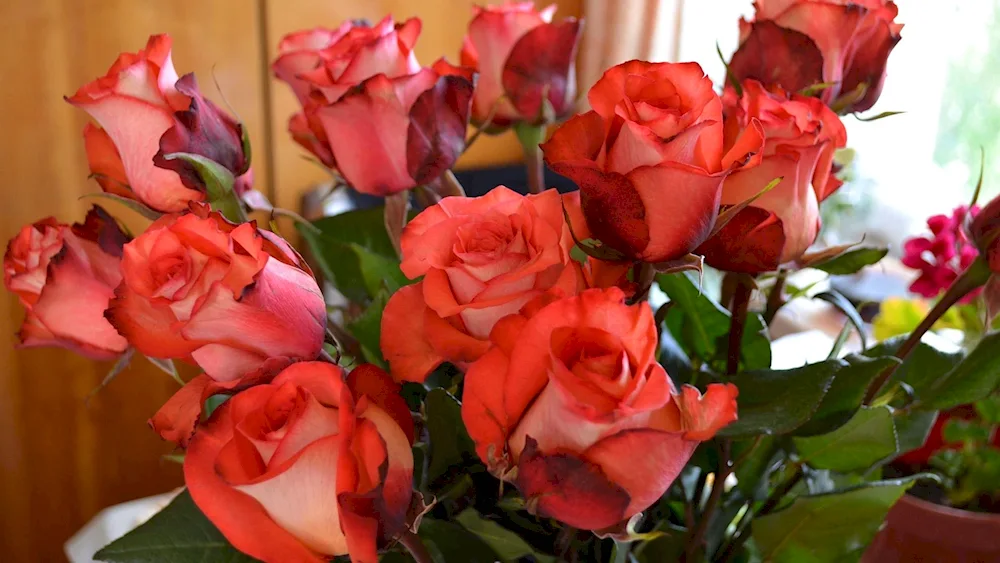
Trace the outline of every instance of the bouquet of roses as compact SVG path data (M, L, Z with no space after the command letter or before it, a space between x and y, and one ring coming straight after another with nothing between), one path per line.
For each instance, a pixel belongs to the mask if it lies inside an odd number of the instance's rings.
M845 275L880 261L887 250L857 245L810 251L820 229L819 205L841 186L833 155L848 142L840 116L870 109L880 94L887 57L900 36L892 1L758 1L755 21L740 23L741 45L727 66L727 84L714 85L698 64L631 61L610 68L579 103L575 96L574 59L582 23L523 3L477 9L455 66L443 59L423 67L413 53L421 21L354 23L293 33L282 39L272 71L293 90L303 109L289 120L290 136L332 172L336 184L385 199L383 206L297 224L319 274L344 306L329 310L313 270L279 233L248 220L248 212L271 208L253 188L250 144L239 121L202 96L193 75L177 76L167 35L152 36L143 51L121 54L107 73L66 99L94 118L83 133L91 170L103 193L152 221L136 234L95 204L81 224L65 225L49 217L24 228L7 246L3 279L28 311L19 337L23 346L61 346L124 368L137 352L166 368L177 358L201 368L149 421L154 431L182 451L186 490L153 519L95 554L102 561L403 561L839 561L860 555L894 502L922 475L883 480L881 466L921 444L938 411L984 398L1000 384L995 335L986 335L966 358L945 356L919 339L946 309L999 271L1000 202L986 205L970 228L980 250L913 334L845 356L842 349L851 330L865 334L858 313L843 295L793 287L788 274L805 267ZM844 311L846 326L826 361L772 371L768 326L787 302L821 298ZM524 148L531 194L499 185L482 197L467 197L450 169L476 136L514 128ZM542 162L580 187L569 194L546 188ZM705 264L723 273L721 288L701 287Z

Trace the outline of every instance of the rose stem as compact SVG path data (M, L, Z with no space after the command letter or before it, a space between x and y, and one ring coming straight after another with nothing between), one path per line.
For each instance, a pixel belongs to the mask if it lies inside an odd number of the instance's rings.
M633 278L637 286L636 293L630 300L630 304L642 302L647 300L649 292L656 275L656 271L652 264L644 262L637 262L633 268Z
M779 270L773 286L769 292L764 314L764 318L765 324L770 325L780 308L784 305L783 298L783 293L788 273L788 270Z
M977 258L951 285L946 292L904 343L896 353L896 357L904 361L916 347L925 333L956 303L966 295L986 282L991 274L988 265L981 258ZM889 365L869 387L863 403L867 406L878 394L901 363Z
M400 542L410 553L416 563L433 563L433 560L419 536L408 530L400 537Z
M795 464L793 474L773 491L760 509L745 516L738 525L736 531L724 548L720 549L722 555L717 559L721 563L727 563L736 553L749 536L747 529L754 518L767 515L779 505L782 499L804 477L801 464Z
M747 317L749 304L753 289L752 280L745 274L737 274L736 278L731 311L731 320L728 343L727 374L731 376L736 374L738 370L745 323Z
M720 461L719 468L715 475L711 492L704 509L701 514L696 527L690 534L689 539L686 543L686 550L682 560L686 563L694 563L697 559L697 552L700 547L714 512L720 501L724 490L724 484L732 468L730 461L731 440L723 439L720 445Z
M544 176L544 162L542 152L539 145L543 141L546 127L520 123L514 128L523 150L529 189L532 194L539 194L545 189Z

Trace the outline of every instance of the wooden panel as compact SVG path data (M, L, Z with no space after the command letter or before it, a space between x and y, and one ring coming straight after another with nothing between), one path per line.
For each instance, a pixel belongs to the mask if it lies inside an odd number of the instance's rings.
M61 99L89 80L103 74L120 51L134 51L143 46L149 33L167 32L174 36L174 62L179 72L195 71L207 96L220 100L212 81L212 69L232 105L246 123L257 146L262 146L263 118L261 49L257 6L247 0L3 0L0 9L0 105L3 109L0 161L2 200L0 235L5 242L24 224L51 214L66 222L81 219L88 204L77 200L80 194L100 189L88 180L81 135L87 116ZM160 458L171 449L147 428L146 420L178 385L141 359L86 405L84 399L108 371L110 364L91 362L64 351L44 349L14 351L14 335L23 315L15 298L5 292L0 301L0 496L0 561L63 561L62 543L103 506L172 489L181 483L180 467ZM266 179L267 153L255 150L254 166L258 179Z
M292 31L320 26L335 27L347 19L364 18L374 22L391 13L398 22L414 16L420 17L423 24L421 36L415 47L418 60L427 65L443 56L454 64L458 64L461 45L473 5L495 3L472 0L438 0L423 2L408 0L377 0L346 2L336 2L328 0L285 0L279 4L273 3L267 5L267 42L271 60L275 57L277 44L282 36ZM301 158L306 152L291 140L286 129L288 118L299 109L299 104L284 83L272 81L275 187L279 206L297 208L301 195L317 183L328 179L326 173L316 165ZM482 136L458 162L458 168L464 168L516 162L521 160L521 148L511 131L497 136ZM581 10L581 0L558 0L557 17L578 16Z

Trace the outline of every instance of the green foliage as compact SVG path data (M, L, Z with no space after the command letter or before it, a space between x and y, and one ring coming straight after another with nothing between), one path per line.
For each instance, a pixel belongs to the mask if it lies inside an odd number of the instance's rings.
M667 275L658 275L656 279L659 286L676 305L671 307L666 316L666 326L673 337L690 358L696 358L719 371L725 370L730 324L730 314L720 305L701 291L699 283L692 273L684 272ZM770 367L771 359L770 345L765 325L760 315L750 314L747 318L741 349L741 367L746 370Z
M787 434L804 425L816 411L833 382L837 372L846 367L847 363L840 360L830 360L790 370L763 370L741 373L731 379L740 391L739 404L739 419L722 430L721 435L733 437L746 437L758 434Z
M836 563L861 550L870 542L891 506L914 482L914 478L897 480L879 481L842 491L797 497L786 509L755 519L753 526L753 538L764 560L779 563Z
M399 269L399 260L384 227L384 211L382 207L352 211L320 219L313 223L317 230L296 226L307 243L323 274L338 290L355 303L365 304L376 298L379 292L386 288L390 294L402 286L411 283Z
M455 518L464 528L477 536L492 548L502 562L514 562L522 557L531 556L539 563L549 563L555 561L554 557L538 553L524 540L515 533L495 522L484 518L474 509L470 508L463 511Z
M879 407L863 407L844 425L830 433L808 438L794 438L793 441L802 461L817 469L827 469L844 473L865 470L880 461L888 458L897 452L897 438L893 420L892 409L886 405Z
M434 563L450 563L458 561L473 563L494 563L499 560L499 556L486 541L457 523L428 518L423 520L418 532L430 554Z
M842 359L849 364L838 371L835 378L817 411L808 422L794 432L798 436L809 436L827 433L839 427L851 419L861 405L866 391L871 382L883 371L892 365L898 364L899 360L893 357L869 358L857 355L851 355Z
M185 489L171 503L145 523L97 552L94 556L94 560L118 563L202 563L207 561L223 563L238 563L256 561L235 549L209 520L203 515Z
M360 343L365 360L385 368L386 364L381 352L380 340L382 315L390 296L389 290L383 287L374 297L372 301L363 313L346 323L346 328Z
M751 499L763 500L767 497L769 490L769 477L783 455L776 437L764 435L756 439L741 440L733 442L732 451L733 458L742 461L734 467L737 480L737 486L744 496Z
M928 385L926 393L916 395L924 409L943 410L975 402L988 396L1000 387L1000 356L997 352L1000 348L1000 331L985 336L969 354L955 367Z
M880 247L860 246L847 251L839 255L819 263L811 265L810 267L824 271L832 275L847 275L856 273L865 267L876 264L887 255L889 249Z
M921 341L895 372L889 382L893 383L900 382L906 383L912 389L915 396L920 397L927 395L931 386L942 376L947 373L958 364L962 357L961 352L946 352ZM905 337L898 337L886 341L865 351L864 355L873 358L877 358L894 355L905 340Z
M437 479L447 472L451 467L461 465L467 460L475 457L474 445L466 430L461 417L461 405L458 400L444 389L436 388L429 391L425 400L425 413L426 423L430 436L430 464L428 470L428 477L431 482Z

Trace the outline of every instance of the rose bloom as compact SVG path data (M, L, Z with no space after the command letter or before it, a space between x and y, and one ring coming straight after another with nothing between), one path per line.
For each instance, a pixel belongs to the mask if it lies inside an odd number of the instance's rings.
M766 133L761 164L753 168L732 173L723 183L721 204L724 209L750 199L779 176L782 181L739 213L696 252L704 254L707 263L719 269L750 273L773 271L781 264L798 259L816 239L820 227L819 203L834 192L842 183L831 175L835 150L846 145L846 131L838 116L818 99L787 93L778 86L769 91L754 79L743 82L742 97L729 88L724 96L726 144L734 143L739 132L751 120L758 120Z
M185 210L189 202L205 200L205 187L191 166L183 162L162 160L163 153L188 152L207 157L226 167L238 177L235 188L239 192L247 190L252 177L241 143L242 128L236 121L201 96L192 74L179 79L171 59L171 38L167 35L153 35L139 53L121 53L106 75L83 86L66 101L87 112L100 125L88 124L84 130L85 147L91 170L104 191L127 198L137 200L156 211L173 212ZM165 142L161 152L161 137Z
M379 369L365 364L355 369L345 383L342 368L325 362L301 362L287 367L270 382L243 390L222 404L192 436L184 461L185 482L196 505L237 549L266 563L321 562L338 555L349 555L354 563L377 563L377 550L407 528L406 515L410 505L413 462L410 443L400 424L413 426L408 410L404 419L397 419L364 390L377 392L393 382Z
M654 63L631 61L609 69L587 94L593 110L572 118L555 131L550 140L542 145L546 161L554 171L571 179L580 187L583 209L591 232L601 241L632 259L655 262L677 259L691 252L711 233L717 214L722 182L730 171L754 160L750 157L761 149L763 135L754 119L724 151L722 104L711 83L697 63Z
M980 253L988 263L991 270L995 273L1000 273L1000 197L996 197L985 205L975 216L968 226L970 235Z
M118 288L106 314L113 325L144 355L160 358L190 358L215 380L228 382L256 369L269 358L315 359L324 341L326 311L324 299L308 267L286 242L270 232L257 230L255 222L234 225L202 204L192 204L192 213L166 216L153 223L143 234L125 246L122 264L123 282Z
M337 170L357 191L378 196L389 195L434 181L453 165L463 150L473 90L472 70L452 66L441 59L429 68L421 68L411 50L421 28L420 20L415 18L398 25L389 16L373 27L357 21L345 22L338 30L318 29L296 32L284 37L279 46L279 55L272 65L276 77L288 83L303 106L303 111L293 116L289 123L289 130L294 140L311 152L326 165Z
M574 243L562 209L577 209L570 214L580 215L576 195L561 196L556 190L524 196L499 185L484 196L477 198L450 197L425 210L406 225L401 238L402 258L401 269L411 280L423 276L422 280L398 290L390 299L383 313L381 347L396 380L423 381L436 366L445 361L462 364L476 360L490 347L489 334L497 321L507 315L518 313L523 306L554 286L571 295L587 285L588 277L604 279L615 277L589 268L585 273L569 254ZM585 226L581 225L577 235L586 238Z
M557 23L552 22L556 4L538 12L531 1L482 7L473 6L474 15L463 43L461 54L462 65L477 69L479 73L473 104L473 120L481 124L494 112L491 125L501 128L519 121L538 123L572 113L576 88L574 63L582 22L574 18L567 18ZM554 115L545 116L544 105L547 100Z
M493 474L514 482L537 513L579 528L596 530L612 526L647 508L663 495L687 462L699 442L710 439L717 430L736 419L736 388L731 384L711 384L703 397L696 388L685 385L679 393L655 358L658 347L657 329L648 303L626 306L622 291L615 288L605 290L593 289L549 303L531 316L511 315L499 322L490 335L494 346L467 370L461 414L478 453Z
M740 20L740 46L732 58L729 68L737 80L756 79L768 85L777 84L790 91L797 91L821 83L829 85L818 94L828 106L845 95L843 113L866 111L874 105L882 91L887 58L898 41L903 25L893 22L899 11L892 0L756 0L756 19L752 22Z
M16 294L27 313L18 336L22 347L52 346L66 348L91 358L100 360L114 358L126 350L128 343L104 317L105 310L122 278L119 266L127 238L113 218L97 205L88 212L84 224L64 225L50 217L24 227L8 243L3 262L5 288Z

